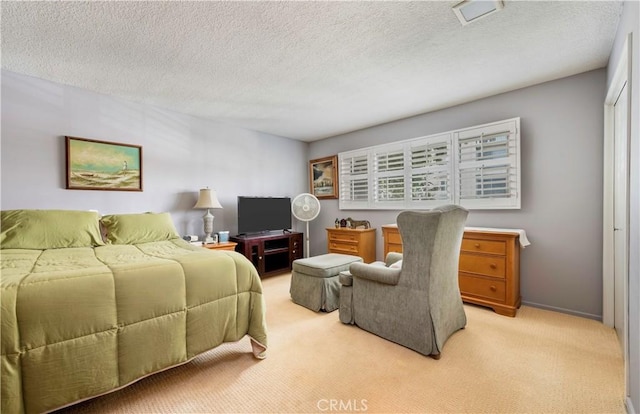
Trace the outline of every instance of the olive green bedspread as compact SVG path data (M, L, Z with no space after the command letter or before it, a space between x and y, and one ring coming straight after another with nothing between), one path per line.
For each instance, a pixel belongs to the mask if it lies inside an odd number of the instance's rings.
M233 251L214 251L192 246L179 239L134 245L113 245L42 250L4 249L0 251L2 267L1 282L1 330L2 413L38 413L48 411L120 388L154 372L186 362L199 354L226 342L238 341L246 335L250 337L254 355L263 359L267 343L264 303L260 280L255 269L245 257Z

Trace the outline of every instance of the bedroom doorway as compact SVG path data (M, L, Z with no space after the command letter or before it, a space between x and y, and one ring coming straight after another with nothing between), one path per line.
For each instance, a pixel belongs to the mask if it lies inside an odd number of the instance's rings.
M631 34L625 41L605 101L605 116L603 190L603 323L615 329L622 350L625 366L625 380L626 396L629 396L628 311L629 218L629 138L630 126L629 66L631 61Z
M614 248L614 324L621 346L625 347L624 339L626 335L626 312L627 307L625 294L627 290L628 280L628 218L628 145L627 141L628 137L628 106L627 102L628 96L628 89L626 81L614 106L614 215Z
M618 335L618 339L624 350L626 345L625 341L627 328L626 312L628 308L626 294L628 287L629 270L627 253L628 249L628 207L629 203L628 194L628 176L629 172L628 149L628 108L627 83L625 82L613 107L613 123L614 127L613 150L614 175L613 182L613 294L613 325Z

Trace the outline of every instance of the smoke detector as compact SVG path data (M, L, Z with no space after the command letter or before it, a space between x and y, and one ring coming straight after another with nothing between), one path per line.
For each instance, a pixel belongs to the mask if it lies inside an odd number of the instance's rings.
M454 6L453 10L463 26L501 10L505 6L501 0L465 0Z

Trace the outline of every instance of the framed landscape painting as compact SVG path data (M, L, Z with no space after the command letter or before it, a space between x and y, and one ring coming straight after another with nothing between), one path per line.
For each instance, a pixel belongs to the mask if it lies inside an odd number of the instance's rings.
M109 142L66 136L66 189L129 191L142 191L142 147L128 144Z
M338 199L337 166L337 156L332 156L316 159L310 161L310 183L311 193L320 199Z

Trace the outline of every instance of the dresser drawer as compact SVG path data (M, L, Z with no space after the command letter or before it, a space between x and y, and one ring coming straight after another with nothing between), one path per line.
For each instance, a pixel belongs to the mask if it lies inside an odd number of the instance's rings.
M402 253L403 251L403 246L400 244L388 244L387 247L387 253L391 252Z
M330 252L337 253L349 254L354 255L358 255L358 248L357 244L344 243L338 242L333 242L329 241L329 248Z
M504 256L487 256L471 254L461 253L459 263L459 271L462 272L474 273L496 277L505 278L506 272L505 270L506 266L506 260Z
M392 244L402 245L402 240L400 234L396 232L388 232L386 235L387 240L386 241L387 243Z
M459 276L459 285L462 296L469 295L481 298L485 298L504 302L506 298L505 282L502 280L493 280L460 273Z
M356 242L360 239L358 234L354 234L343 232L329 232L329 241L345 241Z
M506 245L504 241L500 241L482 240L470 238L465 238L462 240L461 251L476 252L485 253L500 254L502 255L506 254Z

